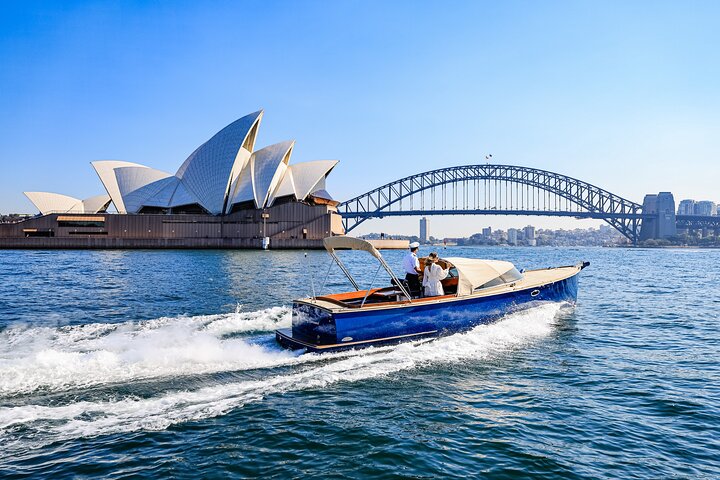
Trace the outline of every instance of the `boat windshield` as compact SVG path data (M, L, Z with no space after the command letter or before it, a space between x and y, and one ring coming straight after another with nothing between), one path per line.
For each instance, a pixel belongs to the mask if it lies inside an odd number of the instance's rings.
M519 281L523 278L523 274L513 267L512 269L497 277L475 288L477 290L494 286L506 284Z

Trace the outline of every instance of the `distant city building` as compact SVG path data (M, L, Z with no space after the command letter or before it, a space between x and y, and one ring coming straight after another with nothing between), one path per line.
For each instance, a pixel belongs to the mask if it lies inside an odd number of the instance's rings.
M686 199L680 201L677 213L679 215L694 215L695 201L691 199Z
M677 213L679 215L690 215L713 216L718 214L718 203L706 200L702 201L697 201L690 199L685 199L680 202Z
M523 228L509 228L506 232L500 229L492 231L492 235L488 238L480 232L466 238L456 239L459 245L508 245L547 246L574 246L579 245L590 246L627 244L627 239L614 228L608 225L604 225L599 228L565 230L561 229L556 230L540 229L530 226Z
M482 229L482 235L485 237L490 238L492 234L492 230L491 227L487 227Z
M528 225L522 230L524 230L524 234L525 240L526 241L528 245L535 246L536 244L535 231L535 227L533 226Z
M717 215L717 206L714 202L710 201L697 201L694 206L694 215L699 215L706 216Z
M419 235L421 244L422 243L427 243L429 238L428 225L428 221L426 217L422 217L420 220L420 227Z

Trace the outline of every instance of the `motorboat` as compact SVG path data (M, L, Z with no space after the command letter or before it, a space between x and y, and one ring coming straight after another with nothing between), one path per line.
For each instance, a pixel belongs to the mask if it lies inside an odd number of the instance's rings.
M578 275L590 262L532 270L519 270L509 261L453 257L440 259L437 263L449 273L442 282L444 296L412 296L405 280L399 280L377 249L366 240L345 236L332 236L324 239L324 246L332 259L355 288L351 291L293 300L291 328L276 330L276 339L283 347L291 349L304 349L308 352L323 352L382 345L431 338L469 330L481 324L492 323L511 313L549 303L562 302L574 305L577 299ZM372 288L376 278L363 290L336 253L340 250L357 250L367 252L379 261L378 273L382 267L390 278L390 286Z

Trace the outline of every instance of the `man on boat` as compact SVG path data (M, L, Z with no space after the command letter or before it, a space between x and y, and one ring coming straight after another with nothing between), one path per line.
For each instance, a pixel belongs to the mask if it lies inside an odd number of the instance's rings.
M419 273L421 272L419 260L417 254L420 244L417 242L413 242L409 244L409 251L405 256L403 260L403 268L406 275L405 277L408 284L409 293L413 297L417 297L420 295L421 289L419 278Z

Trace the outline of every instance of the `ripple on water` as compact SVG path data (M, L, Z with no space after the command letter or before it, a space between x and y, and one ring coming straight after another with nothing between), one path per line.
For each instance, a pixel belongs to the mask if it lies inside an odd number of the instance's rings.
M322 356L299 356L275 347L270 331L289 324L288 299L309 293L308 270L323 278L326 262L321 252L256 252L1 252L0 319L0 473L4 476L183 476L295 477L312 475L363 478L517 476L572 478L718 478L720 442L720 341L716 296L699 294L698 285L720 279L720 252L651 250L454 248L442 254L507 259L527 269L590 259L592 266L583 272L577 309L569 311L545 310L509 317L499 324L432 342ZM375 270L353 256L347 261L369 279ZM343 279L330 275L327 284L339 289ZM390 264L398 263L402 252L388 252ZM252 280L258 272L263 272L263 286Z

